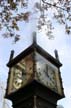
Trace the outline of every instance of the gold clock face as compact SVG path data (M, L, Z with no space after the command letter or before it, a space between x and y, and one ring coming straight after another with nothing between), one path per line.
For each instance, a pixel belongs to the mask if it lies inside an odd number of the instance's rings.
M58 69L58 68L47 60L37 53L36 54L36 75L35 73L36 77L37 82L38 81L50 89L60 94L61 92L61 87L59 78Z
M12 92L13 92L19 89L24 86L32 80L33 76L33 61L32 54L31 54L27 56L14 66L12 67L10 71L11 71L9 85L9 90L8 88L9 93Z

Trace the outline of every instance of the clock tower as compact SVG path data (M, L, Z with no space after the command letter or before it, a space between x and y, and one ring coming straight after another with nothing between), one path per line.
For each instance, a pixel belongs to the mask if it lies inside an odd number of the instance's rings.
M15 58L13 57L14 53L14 51L11 52L10 59L7 65L9 68L9 73L8 77L6 93L5 97L13 102L13 108L56 108L58 100L64 98L64 93L63 89L61 76L60 72L60 68L62 65L59 60L58 55L56 50L55 49L55 54L56 58L53 57L47 52L39 46L36 42L35 38L34 37L32 45L30 45L27 49L22 52L17 56Z

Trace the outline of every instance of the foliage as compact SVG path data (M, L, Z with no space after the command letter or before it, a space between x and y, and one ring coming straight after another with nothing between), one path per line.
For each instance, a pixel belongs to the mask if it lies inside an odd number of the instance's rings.
M53 25L54 27L53 22L54 21L50 19L56 19L58 22L59 23L64 25L65 26L65 30L67 34L70 34L71 32L71 0L38 0L40 1L35 0L34 8L33 13L30 11L27 10L29 1L31 2L31 0L0 0L0 30L5 29L5 33L3 33L3 35L5 38L12 37L14 38L14 42L18 41L20 39L20 35L16 32L20 30L20 26L18 26L18 22L23 21L27 23L29 23L27 22L32 19L29 19L30 17L34 13L36 13L38 17L36 18L37 20L37 25L38 31L42 32L42 29L45 29L45 32L46 34L50 39L53 38L52 32L54 28ZM20 12L20 8L22 8L22 12ZM26 11L23 10L27 9L26 10Z

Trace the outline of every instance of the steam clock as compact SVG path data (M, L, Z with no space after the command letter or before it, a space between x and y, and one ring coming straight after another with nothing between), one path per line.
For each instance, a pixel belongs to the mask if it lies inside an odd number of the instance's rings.
M26 50L25 50L17 56L14 59L13 56L14 51L11 52L10 59L7 65L9 68L9 74L7 84L6 94L5 97L13 102L13 108L56 108L58 100L64 98L64 94L63 89L61 76L60 72L60 68L62 65L59 60L58 57L57 51L55 51L56 58L53 57L43 49L36 43L35 38L33 42Z

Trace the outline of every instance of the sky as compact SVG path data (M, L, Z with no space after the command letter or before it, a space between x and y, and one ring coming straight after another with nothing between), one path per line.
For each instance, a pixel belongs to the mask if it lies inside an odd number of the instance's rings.
M61 73L63 84L65 96L65 98L60 100L59 102L58 100L58 105L62 105L65 108L71 108L71 35L67 36L69 35L65 34L64 27L63 25L56 24L55 27L53 34L54 34L54 38L55 39L49 40L47 36L44 35L44 31L40 33L37 32L37 43L49 53L53 56L54 56L54 50L56 49L58 50L59 58L61 62L63 65L60 70L61 72ZM11 105L11 103L7 100L3 98L5 92L7 81L9 69L8 68L6 65L8 63L10 55L11 50L14 50L15 52L14 57L24 50L25 49L32 44L32 40L33 32L36 31L37 31L35 27L35 22L30 21L31 22L27 23L25 28L23 29L21 26L21 30L20 32L21 36L21 40L15 44L13 43L12 39L8 38L10 39L4 39L1 35L0 38L0 108L4 108L3 105L4 101L6 103L4 104L6 108L12 108ZM32 22L32 24L30 23Z
M54 32L54 36L55 36L53 40L49 40L47 36L42 36L45 34L43 33L37 33L37 43L48 52L53 56L54 56L54 50L57 49L58 51L60 60L63 65L60 70L61 70L61 73L63 84L65 96L65 98L60 100L59 102L58 100L58 104L63 106L64 108L68 108L66 107L70 108L71 106L71 37L66 35L65 34L63 28L63 26L59 26L55 27L57 28ZM0 82L1 80L0 84L1 82L0 87L1 85L0 89L1 93L0 91L0 102L1 104L3 100L4 101L3 97L5 90L4 90L6 87L6 85L7 81L6 83L8 76L8 71L9 71L7 66L6 65L9 60L10 55L10 51L13 49L15 51L15 55L14 56L18 55L21 52L25 49L31 44L32 44L32 33L28 34L29 35L24 34L27 35L22 38L24 39L21 39L18 43L14 44L13 44L11 39L8 39L0 38L0 47L1 45L0 50ZM7 107L7 102L5 102L5 103ZM11 104L8 105L11 107ZM1 108L3 108L2 106ZM29 31L29 28L28 29ZM2 88L3 86L3 89Z

